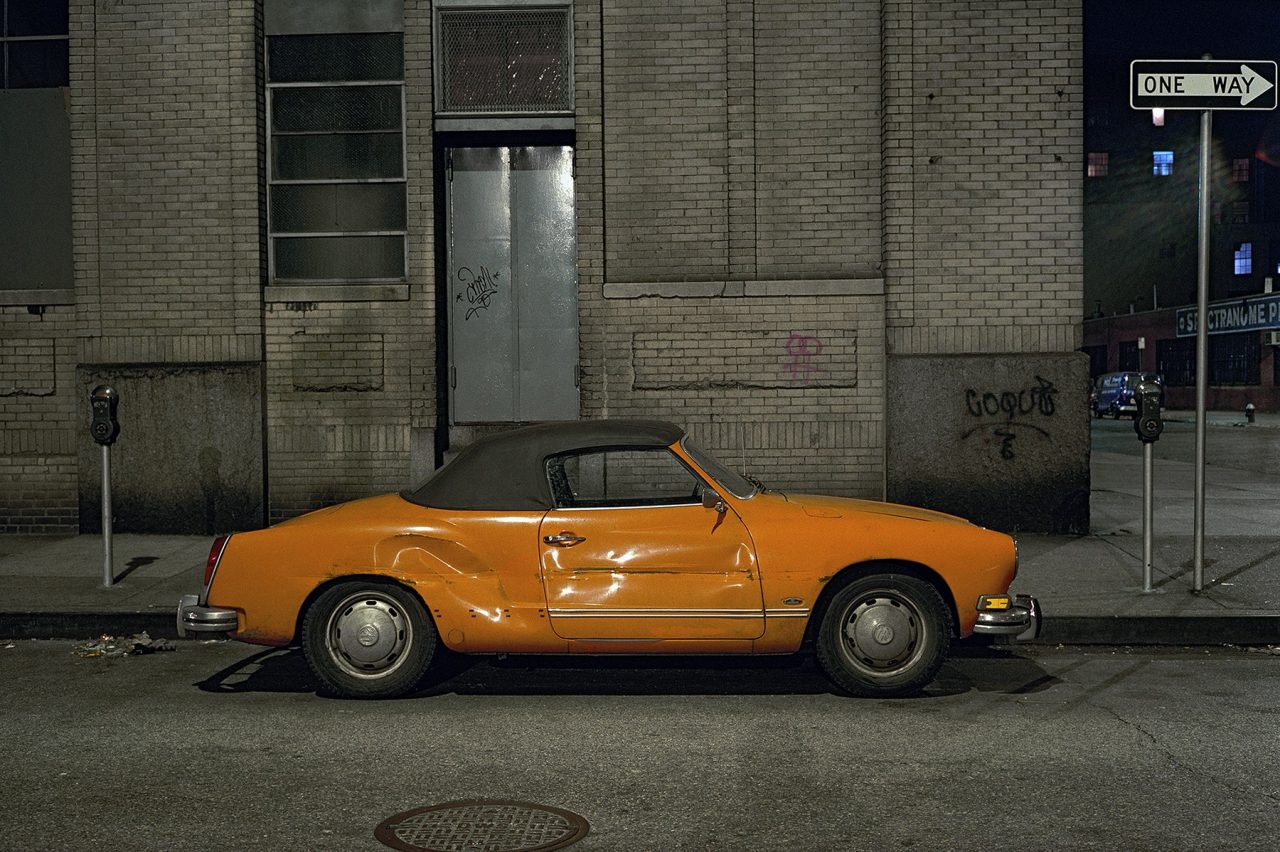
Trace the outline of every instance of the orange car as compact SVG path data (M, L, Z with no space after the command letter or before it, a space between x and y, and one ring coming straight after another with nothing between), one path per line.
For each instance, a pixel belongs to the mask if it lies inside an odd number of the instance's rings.
M390 697L413 690L441 644L462 653L702 654L787 654L812 639L820 663L836 685L858 696L891 696L917 692L935 678L952 638L977 634L1035 634L1039 608L1031 596L1008 594L1018 566L1014 539L945 514L886 503L767 490L717 461L676 426L660 421L620 420L538 425L496 435L473 444L417 489L340 504L261 530L219 538L211 549L203 594L183 596L177 613L179 632L227 632L246 642L280 646L298 643L325 690L345 697Z

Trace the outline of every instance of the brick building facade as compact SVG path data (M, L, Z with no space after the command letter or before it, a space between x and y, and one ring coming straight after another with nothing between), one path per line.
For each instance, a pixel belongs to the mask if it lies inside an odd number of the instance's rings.
M539 216L521 217L531 179L520 164L525 151L571 151L571 320L576 355L556 418L662 416L778 488L911 500L1007 528L1087 528L1087 363L1077 350L1082 312L1081 17L1078 1L857 0L846 2L575 2L562 8L571 42L556 61L464 36L443 38L443 15L494 12L494 4L213 0L111 4L71 0L65 105L70 143L71 286L0 276L0 530L42 532L94 528L99 452L87 437L87 389L104 380L120 389L122 433L114 451L117 529L205 532L277 521L334 501L406 487L479 432L522 419L521 413L465 418L461 401L498 385L463 386L486 349L467 335L501 309L508 279L539 280ZM566 76L568 105L469 109L450 100L473 94L498 53L515 79L530 63ZM514 259L481 290L461 247L498 244L469 233L466 216L487 211L459 186L515 186L506 247ZM380 39L400 65L330 84L320 63L287 59L354 35ZM395 144L400 160L374 180L332 176L292 181L288 168L314 169L326 140L346 133L345 152ZM384 95L399 124L329 133L290 104ZM525 309L515 316L515 366L483 380L535 388L550 332ZM403 275L324 273L354 255L402 269ZM493 151L501 171L467 173L462 151ZM548 8L513 0L496 11L524 13ZM299 213L287 203L319 194L328 199ZM334 224L312 227L303 220L322 206Z

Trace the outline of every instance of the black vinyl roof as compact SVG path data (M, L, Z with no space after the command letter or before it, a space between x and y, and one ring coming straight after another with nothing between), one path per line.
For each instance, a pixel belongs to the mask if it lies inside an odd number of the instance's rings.
M534 425L486 437L469 446L420 486L400 493L402 497L419 505L441 509L530 511L554 508L544 465L548 457L580 450L614 447L667 447L683 438L684 430L670 423L654 420L595 420Z

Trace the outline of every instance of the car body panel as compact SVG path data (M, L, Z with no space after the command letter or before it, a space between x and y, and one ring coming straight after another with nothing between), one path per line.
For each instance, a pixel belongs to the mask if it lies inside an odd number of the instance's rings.
M749 534L735 511L717 513L699 504L635 508L559 509L548 512L542 523L541 567L552 629L561 637L576 639L640 640L755 639L762 635L764 627L759 574ZM561 546L545 543L545 538L561 534L586 539Z
M308 603L328 584L346 578L376 576L411 589L424 603L444 644L454 650L473 653L787 653L798 650L829 586L853 573L907 572L933 582L953 611L956 635L967 636L975 629L978 596L1005 593L1016 572L1016 547L1010 537L937 512L873 501L766 491L739 498L724 491L675 443L666 448L684 460L710 497L706 505L544 509L434 508L391 493L312 512L265 530L234 534L227 543L203 604L237 611L236 639L281 646L295 641ZM543 538L565 533L584 539L566 546L548 544Z

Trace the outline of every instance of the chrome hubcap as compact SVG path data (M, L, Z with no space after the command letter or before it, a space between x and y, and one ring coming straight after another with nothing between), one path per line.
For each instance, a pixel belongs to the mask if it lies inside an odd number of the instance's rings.
M404 661L404 652L412 640L412 627L406 615L395 600L377 591L366 591L347 598L335 608L328 622L326 632L329 653L338 666L350 674L362 677L382 677L395 669Z
M843 628L841 634L843 653L853 665L871 674L880 675L892 674L910 663L919 655L924 634L923 619L914 604L906 598L890 590L876 590L864 594L849 604L841 621Z

